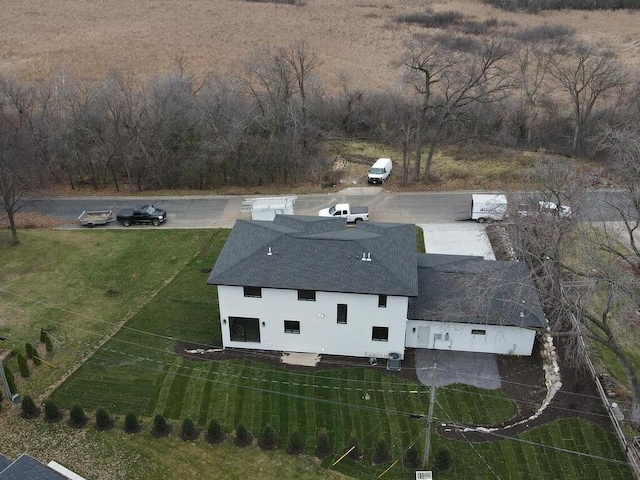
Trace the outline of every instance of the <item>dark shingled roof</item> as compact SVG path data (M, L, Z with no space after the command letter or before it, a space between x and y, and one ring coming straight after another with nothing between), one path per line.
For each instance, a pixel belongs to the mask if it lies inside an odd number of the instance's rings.
M0 469L0 480L66 480L67 478L39 462L33 458L26 454L22 454L19 458L3 469Z
M358 293L414 296L418 294L417 262L415 251L415 225L402 224L363 222L354 227L348 227L345 220L312 216L297 216L277 215L273 221L258 221L238 220L220 254L207 282L211 284ZM362 261L363 254L372 261Z
M420 290L417 297L409 299L408 318L416 320L446 321L479 324L515 326L538 329L546 327L546 321L527 266L521 262L487 261L480 257L426 254L418 254L418 274Z

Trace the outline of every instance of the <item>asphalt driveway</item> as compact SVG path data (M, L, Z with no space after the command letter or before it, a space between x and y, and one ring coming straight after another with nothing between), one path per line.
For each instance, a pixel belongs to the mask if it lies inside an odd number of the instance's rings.
M425 349L417 349L415 362L417 377L422 384L431 385L433 372L435 367L435 386L444 386L458 383L475 386L479 388L494 390L501 388L501 383L496 356L494 354Z
M430 386L433 378L437 386L444 386L457 383L470 385L485 389L497 389L501 387L501 383L496 356L494 354L424 349L416 349L416 362L417 376L420 382ZM425 248L428 253L481 256L488 260L496 260L483 225L472 222L458 222L450 224L430 224L420 225L423 229L425 240ZM432 376L435 367L435 377Z

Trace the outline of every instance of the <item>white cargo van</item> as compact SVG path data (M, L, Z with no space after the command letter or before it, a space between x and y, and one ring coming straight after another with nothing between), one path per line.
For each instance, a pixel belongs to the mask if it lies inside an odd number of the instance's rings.
M379 158L370 169L368 173L368 183L378 183L383 184L389 176L392 170L392 162L390 158Z

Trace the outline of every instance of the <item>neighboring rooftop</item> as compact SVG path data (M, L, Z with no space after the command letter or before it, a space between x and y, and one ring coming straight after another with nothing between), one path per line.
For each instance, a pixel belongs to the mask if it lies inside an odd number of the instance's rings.
M12 462L5 457L0 455L0 480L67 480L67 477L53 470L39 462L27 454L23 454ZM5 461L9 461L9 464L3 467Z

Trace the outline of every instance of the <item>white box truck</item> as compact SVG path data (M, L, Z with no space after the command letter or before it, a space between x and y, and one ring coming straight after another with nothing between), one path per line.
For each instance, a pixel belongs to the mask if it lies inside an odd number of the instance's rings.
M378 183L383 184L389 176L392 170L392 162L390 158L379 158L368 171L368 183Z
M496 221L503 220L507 215L507 199L505 195L499 194L472 194L471 211L471 219L483 223L489 221Z

